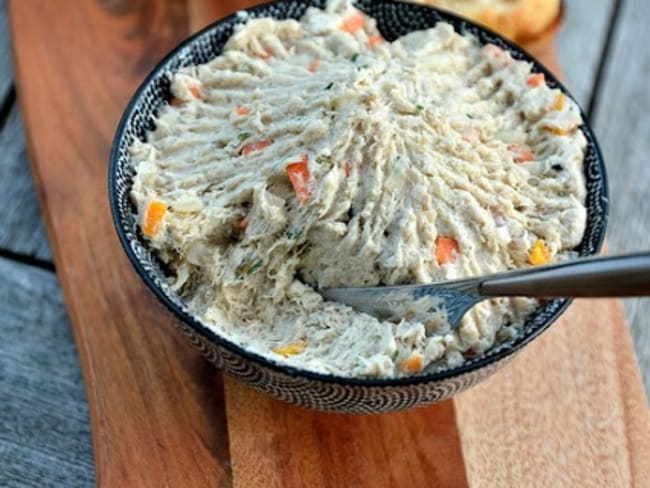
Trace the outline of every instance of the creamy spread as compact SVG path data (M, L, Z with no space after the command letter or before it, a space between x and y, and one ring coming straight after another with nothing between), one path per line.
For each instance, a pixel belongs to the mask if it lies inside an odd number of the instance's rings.
M388 322L323 299L317 289L329 287L421 283L492 273L567 258L583 236L585 221L583 166L585 140L578 127L582 123L578 107L558 90L547 87L542 76L494 45L481 46L472 36L458 34L446 22L387 43L370 20L344 1L331 0L324 11L311 7L301 20L251 19L237 27L221 55L203 65L184 68L170 75L173 100L158 111L154 130L131 147L136 174L132 190L143 232L169 271L172 286L201 321L216 332L258 354L308 370L346 376L389 377L453 367L514 336L537 303L530 299L494 299L475 306L451 333L442 310L423 320L408 316Z

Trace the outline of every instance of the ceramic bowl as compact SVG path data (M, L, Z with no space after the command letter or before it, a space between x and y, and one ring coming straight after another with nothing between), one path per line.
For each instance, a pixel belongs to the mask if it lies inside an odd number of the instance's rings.
M109 179L109 197L115 226L122 245L137 274L156 297L177 319L172 321L180 332L215 365L237 379L281 400L321 410L354 413L382 413L431 404L445 399L481 381L505 365L519 351L549 327L567 308L569 300L557 299L546 302L533 313L514 338L493 348L483 355L452 369L412 377L385 379L350 378L316 373L281 364L246 350L202 324L168 285L161 263L150 250L138 227L129 194L134 172L128 149L134 138L143 138L146 131L153 128L153 116L158 108L171 98L168 74L182 67L204 63L220 54L235 25L243 21L242 16L234 15L216 22L185 41L160 62L139 88L128 105L118 127L110 156ZM374 17L383 36L390 41L414 30L429 28L441 21L451 23L458 32L472 34L482 43L492 43L510 52L515 59L532 62L534 71L544 73L549 86L567 91L551 73L522 50L494 33L466 20L428 7L388 0L357 0L356 6L370 16ZM608 205L606 176L602 156L592 130L586 123L580 129L588 141L584 163L587 192L587 226L584 238L576 250L581 256L597 254L601 247L606 229ZM325 0L300 1L287 0L258 6L247 10L251 18L267 17L299 19L309 6L324 7Z

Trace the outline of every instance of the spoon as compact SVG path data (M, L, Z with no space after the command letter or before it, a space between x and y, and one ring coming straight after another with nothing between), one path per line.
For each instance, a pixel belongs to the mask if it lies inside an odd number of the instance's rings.
M535 267L497 274L431 284L422 284L374 287L353 287L324 289L320 292L325 299L346 304L359 311L367 313L380 319L398 321L406 317L420 320L435 312L445 311L452 331L456 328L463 315L478 302L493 297L517 296L550 298L555 297L572 297L579 298L650 296L650 252L629 255L588 258L568 261L556 264Z

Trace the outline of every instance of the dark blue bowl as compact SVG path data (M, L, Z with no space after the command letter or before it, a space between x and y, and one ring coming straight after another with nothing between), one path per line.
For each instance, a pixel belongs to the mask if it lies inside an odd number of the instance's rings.
M167 284L161 264L150 250L138 227L129 194L134 173L128 149L135 138L143 138L147 130L154 129L153 116L160 105L171 98L167 74L185 66L205 63L220 54L235 25L243 20L234 15L213 24L185 41L157 65L132 98L118 126L111 153L108 179L110 204L115 226L122 245L137 273L157 298L178 320L173 320L174 324L210 361L230 375L281 400L321 410L354 413L382 413L431 404L445 399L483 380L505 364L521 349L545 330L565 311L571 301L564 299L551 300L541 305L526 322L516 337L507 342L494 347L482 356L468 361L456 368L417 376L393 379L348 378L311 372L278 363L246 350L203 325L189 310ZM544 73L549 86L560 89L569 96L566 90L549 71L519 48L490 31L464 19L431 8L389 0L357 0L357 7L377 20L378 28L387 40L393 40L412 31L431 27L440 21L449 22L458 32L472 34L482 43L492 43L508 51L516 59L533 62L535 71ZM587 188L587 229L582 241L576 250L582 256L597 254L601 248L607 224L608 204L606 174L602 156L591 128L585 123L581 128L588 142L584 163ZM300 18L309 6L324 7L326 0L286 0L258 6L249 10L249 17Z

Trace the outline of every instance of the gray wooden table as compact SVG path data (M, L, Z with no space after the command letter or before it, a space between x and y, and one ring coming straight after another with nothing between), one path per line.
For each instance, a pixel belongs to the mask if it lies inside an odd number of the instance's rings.
M0 471L0 486L90 486L95 481L87 404L76 351L57 280L56 271L44 232L27 162L25 144L12 76L4 1L0 0L0 277ZM650 20L650 3L646 0L567 0L567 17L559 39L560 59L566 73L569 87L592 121L606 157L611 187L611 224L608 238L611 253L650 249L650 99L648 76L650 72L650 36L646 27ZM626 311L645 381L646 391L650 391L650 299L626 300Z

